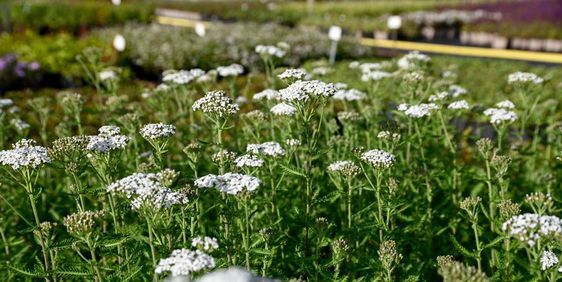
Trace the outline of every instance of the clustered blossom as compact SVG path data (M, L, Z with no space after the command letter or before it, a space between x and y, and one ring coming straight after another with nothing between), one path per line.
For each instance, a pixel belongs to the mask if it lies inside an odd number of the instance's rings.
M131 205L133 209L138 209L142 207L148 207L153 209L168 208L173 205L182 204L186 204L188 201L187 197L183 194L173 191L164 185L163 182L170 182L166 179L169 174L166 170L159 173L135 173L109 185L106 191L114 193L116 192L121 193L131 200Z
M392 154L382 150L374 149L375 150L370 150L366 152L365 152L361 155L361 159L376 168L388 168L392 166L394 164L395 160L395 156Z
M175 134L177 128L173 125L166 124L160 123L154 123L152 124L148 124L143 127L140 131L141 136L147 140L151 140L165 138L169 137Z
M257 45L255 48L255 52L262 56L272 56L280 58L284 57L286 54L285 50L282 49L276 46L268 45Z
M96 221L104 215L103 211L83 211L77 212L72 214L65 217L63 221L64 226L66 226L68 233L80 235L81 234L86 234L92 232L95 225Z
M398 133L393 133L389 131L381 131L377 134L377 138L385 140L391 139L395 141L399 140L401 137L402 136Z
M345 89L341 89L343 90L339 90L334 94L333 99L337 100L348 101L357 101L362 100L366 98L366 94L363 92L356 89L351 89L347 90Z
M516 121L518 117L516 113L502 108L488 108L490 109L486 109L483 113L487 116L490 117L490 122L493 124L500 124L506 122L511 122Z
M242 167L240 168L247 167L262 167L264 163L264 161L256 156L254 155L243 155L235 159L234 163L235 163L237 167Z
M459 97L457 96L465 95L468 91L464 88L458 85L451 85L449 88L449 95L453 97L454 98Z
M445 99L449 96L449 92L445 91L443 91L432 95L427 99L431 102L433 102L440 101Z
M224 91L218 90L220 91L213 91L209 92L203 97L194 102L191 108L195 111L200 111L211 114L216 115L220 117L224 117L236 114L239 110L239 106L233 103L231 99L227 97Z
M274 115L287 116L292 116L296 113L297 109L294 107L288 104L284 103L279 103L271 108L270 110Z
M301 80L305 79L308 75L308 74L305 70L298 68L300 69L287 69L282 73L278 75L279 78L285 80L287 79L292 80Z
M307 101L312 98L327 97L332 97L336 93L337 89L334 84L330 83L326 83L318 80L306 81L299 80L292 84L286 88L280 90L280 96L281 100L292 102L293 101Z
M409 105L404 103L398 106L398 110L404 112L405 115L411 117L415 118L419 118L427 116L430 116L432 111L441 108L436 104L432 103L426 104L424 103L416 105Z
M12 167L12 169L17 170L21 168L32 168L34 169L51 162L51 158L48 156L48 152L47 148L41 146L37 146L35 140L23 139L13 145L13 149L0 151L0 164Z
M320 76L324 76L334 71L333 70L333 69L329 67L321 66L319 67L317 67L312 70L312 74Z
M376 70L374 71L372 71L364 72L361 77L361 80L365 82L373 81L377 81L381 80L385 78L388 78L393 76L392 74L384 71L380 71Z
M266 89L258 93L254 94L252 99L255 101L260 100L278 100L279 98L279 91L272 89Z
M538 241L544 238L550 238L562 236L562 222L559 217L554 216L533 214L531 213L526 213L524 214L514 216L502 224L502 231L506 232L507 235L511 236L524 243L532 247L536 245Z
M244 71L244 67L238 64L232 64L228 66L221 66L216 69L219 75L219 76L224 77L233 76L237 76L243 73Z
M163 74L162 82L163 81L167 83L171 83L181 85L189 84L192 81L204 75L205 75L205 71L204 71L200 69L196 68L190 70L168 71Z
M423 63L426 63L431 61L430 57L417 51L412 51L404 56L398 60L397 64L399 68L404 69L409 69L418 66Z
M458 100L460 101L451 102L453 103L449 104L447 108L450 109L456 110L469 109L470 107L467 101L465 100Z
M509 100L505 100L500 102L499 102L495 104L496 107L506 109L514 109L515 107L515 105Z
M536 85L544 83L544 79L540 77L533 73L525 72L516 72L509 75L508 76L508 84L524 84L529 83L534 84Z
M248 175L239 174L235 173L228 173L221 175L217 175L211 174L198 178L194 183L196 187L201 188L215 188L220 191L229 194L235 195L245 190L251 192L257 189L260 185L260 181L258 178Z
M192 247L203 250L204 251L209 252L219 248L219 246L218 242L216 238L204 236L205 237L198 236L192 239Z
M168 258L161 259L155 270L155 274L160 274L170 272L172 276L187 276L205 269L215 268L215 261L213 257L199 250L194 251L183 248L174 250Z
M300 146L301 144L300 140L292 138L290 139L285 140L285 142L288 146L293 147Z
M541 269L542 270L544 271L551 268L559 263L559 262L558 258L554 252L547 250L545 250L542 255L540 259ZM562 273L562 266L557 270Z
M1 98L0 101L0 108L4 108L12 106L14 103L12 99L6 98Z
M86 147L87 150L96 152L101 153L106 153L116 149L121 149L125 147L129 141L129 137L122 135L120 135L120 131L119 127L113 126L103 126L98 129L99 134L95 136L91 136L87 146Z
M380 63L362 63L364 64L360 64L358 67L363 73L368 72L370 72L374 70L379 70L383 68L383 65Z
M246 151L252 154L262 154L266 156L276 157L285 155L285 151L278 142L271 141L259 144L248 144L246 148Z
M354 162L346 160L344 161L338 161L333 163L328 166L328 170L331 172L340 173L343 175L348 176L353 176L358 174L360 170L359 166L357 166Z
M98 76L101 81L112 80L117 79L117 75L115 71L110 69L106 69L108 70L104 70L98 73Z

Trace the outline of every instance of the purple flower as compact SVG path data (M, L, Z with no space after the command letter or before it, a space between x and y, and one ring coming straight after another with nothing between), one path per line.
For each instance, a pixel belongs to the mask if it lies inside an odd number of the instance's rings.
M40 64L37 62L33 62L29 64L28 65L28 69L34 71L38 70L40 68Z
M26 64L24 63L19 62L14 69L14 73L20 78L24 78L26 75L24 69L26 66Z

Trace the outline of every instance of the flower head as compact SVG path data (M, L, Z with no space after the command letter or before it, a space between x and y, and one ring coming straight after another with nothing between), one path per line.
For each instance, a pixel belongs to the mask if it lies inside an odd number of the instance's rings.
M229 194L235 195L241 192L245 191L252 192L258 188L260 184L260 180L258 178L248 175L239 174L235 173L227 173L222 175L218 175L210 174L199 178L195 181L195 185L199 188L215 188L220 191Z
M525 214L513 216L502 224L502 230L508 235L515 238L523 243L532 247L536 245L538 241L542 239L562 236L562 222L559 218L555 216L541 215L529 213L525 213Z
M453 103L449 104L447 108L449 109L458 110L469 109L470 107L467 101L465 100L458 100L460 101L451 102Z
M291 116L295 114L297 110L296 108L288 104L284 103L279 103L271 108L270 110L274 115L285 116Z
M21 168L32 168L34 169L51 162L51 158L48 156L48 152L47 148L41 146L37 146L35 140L23 139L13 145L13 149L0 151L0 164L11 167L12 169L17 170Z
M219 248L219 246L218 242L216 238L210 237L205 236L205 237L198 236L194 238L193 237L191 246L206 252L210 252L214 250Z
M295 101L307 101L312 98L331 97L335 94L337 90L334 84L330 83L326 83L318 80L306 81L299 80L285 88L280 90L280 96L281 100L292 102Z
M346 160L347 161L338 161L333 163L328 166L328 171L336 173L339 173L345 176L352 176L356 175L360 172L360 168L354 162Z
M490 122L493 124L501 124L505 122L511 122L516 121L518 117L516 113L502 108L489 108L483 112L486 116L490 117Z
M216 69L219 75L219 76L224 77L234 76L235 77L243 73L244 71L244 67L238 64L232 64L228 66L221 66Z
M149 140L167 138L175 134L176 130L176 126L167 124L159 123L154 123L152 124L148 124L143 127L140 131L141 136L146 139Z
M275 157L281 156L285 155L285 151L281 146L279 143L272 141L271 142L267 142L259 144L248 144L246 148L246 151L252 154L261 154L266 156Z
M533 73L525 72L516 72L509 75L508 76L508 84L514 85L515 84L534 84L536 85L544 83L544 79L540 77Z
M205 269L209 269L215 267L215 261L213 257L199 250L193 251L184 248L173 250L171 254L168 258L161 259L156 268L154 273L160 274L170 272L172 276L187 276Z
M199 99L191 106L194 111L200 111L220 117L224 117L236 114L239 110L239 106L233 103L231 99L227 97L225 91L212 91L207 93L204 97Z
M308 73L303 69L286 69L283 73L279 74L278 77L283 80L301 80L305 79L308 75Z
M362 160L376 168L388 168L392 166L394 164L395 160L395 156L392 154L382 150L374 149L375 150L370 150L362 154L361 157Z

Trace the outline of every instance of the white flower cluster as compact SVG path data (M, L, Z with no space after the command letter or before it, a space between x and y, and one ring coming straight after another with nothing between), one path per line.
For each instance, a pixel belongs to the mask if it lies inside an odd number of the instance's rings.
M544 271L551 268L559 263L559 260L555 253L551 251L547 250L545 250L542 255L540 259L541 269L542 270ZM562 266L558 268L558 272L562 272Z
M187 197L183 194L175 192L162 184L162 178L164 177L165 171L158 173L135 173L113 183L108 186L107 191L115 193L116 192L124 194L131 202L132 209L138 209L142 207L147 207L153 209L168 208L174 205L188 203Z
M254 167L252 168L258 167L262 167L264 163L264 161L256 156L247 154L248 155L243 155L236 158L234 161L237 167L242 167L240 168L249 167Z
M260 180L258 178L248 175L239 174L235 173L227 173L222 175L218 175L210 174L199 178L193 183L199 188L215 188L220 191L229 194L235 195L245 190L251 192L258 188L260 184Z
M236 114L239 110L239 106L233 103L231 99L227 97L224 91L220 90L218 91L213 91L209 92L203 97L194 102L191 108L195 111L201 111L205 113L209 113L220 117L224 117Z
M450 85L448 91L450 96L454 98L456 98L462 95L464 95L469 92L464 88L458 85Z
M308 75L308 74L304 69L298 68L300 69L287 69L277 76L281 79L284 80L288 79L289 80L301 80L305 79Z
M190 82L199 78L205 75L205 71L204 71L200 69L197 68L189 70L169 71L164 73L163 76L162 81L168 83L176 84L181 85L189 84Z
M467 101L465 100L458 100L460 101L456 101L449 104L447 108L449 109L458 110L469 109L470 107Z
M284 57L286 55L286 51L276 46L268 45L257 45L255 48L255 52L262 56L272 56L280 58Z
M285 88L280 90L280 96L281 100L292 102L293 101L307 101L312 98L325 97L332 97L336 93L337 89L334 84L330 83L326 83L318 80L306 81L299 80Z
M381 80L385 78L388 78L393 76L393 74L383 71L377 70L373 70L375 71L363 71L363 73L361 77L361 80L365 82L373 81L377 81Z
M162 123L154 123L152 124L148 124L143 127L140 131L141 136L147 140L151 140L170 137L170 136L174 135L176 131L176 127L173 125L166 124Z
M272 89L266 89L258 93L254 94L252 99L255 101L262 100L279 100L279 91Z
M12 106L14 103L12 99L6 98L1 98L0 101L0 108L4 108Z
M51 159L49 158L47 149L41 146L37 146L35 140L23 139L13 145L13 149L0 151L0 164L10 167L15 170L22 168L32 168L34 169L44 164L50 163Z
M203 250L204 251L209 252L219 248L219 246L218 242L216 238L204 236L205 237L198 236L192 239L192 247Z
M537 84L542 84L544 81L544 79L540 77L533 73L525 72L514 72L516 73L509 74L508 77L508 84L525 84L529 83L539 85Z
M515 107L515 105L509 100L505 100L500 102L499 102L495 104L496 107L506 109L514 109Z
M392 154L382 150L374 149L375 150L370 150L366 152L365 152L361 155L361 159L376 168L388 168L392 166L394 164L395 160L395 156Z
M106 70L104 70L98 73L98 78L102 81L110 80L114 80L118 78L117 75L117 74L114 70L108 69Z
M514 237L518 240L529 245L531 247L535 246L540 239L549 238L562 236L562 221L556 216L541 215L529 213L524 214L514 216L502 224L502 231L506 232L507 235Z
M341 173L342 175L349 176L353 176L358 174L360 170L359 166L357 166L354 162L347 160L343 161L338 161L333 163L328 166L328 171L336 173Z
M398 141L401 137L402 136L398 133L393 133L389 131L381 131L377 134L377 138L385 140L389 140Z
M356 89L352 89L346 90L347 89L342 89L340 90L339 90L334 94L333 99L337 100L348 101L357 101L362 100L366 98L366 94L363 92Z
M90 136L90 139L86 147L87 150L96 152L101 153L106 153L116 149L121 149L125 147L129 141L129 137L120 134L120 128L115 126L103 126L98 129L99 134L95 136Z
M237 76L243 73L244 71L244 67L238 64L232 64L228 66L220 66L216 69L218 74L222 77Z
M418 66L423 63L426 63L431 61L430 57L417 51L412 51L399 59L397 62L398 67L402 69L409 69Z
M272 107L270 110L274 115L287 116L292 116L296 113L297 109L294 107L288 104L284 103L279 103Z
M31 126L30 124L18 118L15 118L10 120L10 124L18 131L23 131L30 128Z
M187 276L205 269L215 268L215 261L213 257L199 250L194 251L183 248L174 250L168 258L161 259L155 270L155 274L160 274L170 272L172 276Z
M271 141L259 144L248 144L246 148L246 151L252 154L257 154L255 155L261 154L267 156L276 157L285 155L285 151L278 142Z
M444 91L431 95L428 99L428 101L431 102L441 101L449 97L449 92L445 91Z
M293 147L300 146L301 144L300 140L296 139L292 139L294 138L285 140L285 142L288 146Z
M490 117L490 122L493 124L500 124L506 122L511 122L516 121L518 117L516 113L502 108L489 108L484 111L483 114L489 117Z
M398 110L404 112L405 115L409 117L415 118L419 118L427 116L430 116L433 110L437 110L441 107L439 105L432 103L423 103L416 105L410 105L403 103L398 106Z
M320 67L315 67L311 72L312 74L320 76L324 76L329 74L333 72L334 71L332 68L324 66L318 66Z

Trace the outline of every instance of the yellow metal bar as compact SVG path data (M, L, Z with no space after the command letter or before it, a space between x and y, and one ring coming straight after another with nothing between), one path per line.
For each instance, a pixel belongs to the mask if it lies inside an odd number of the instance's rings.
M552 63L562 64L562 54L556 53L540 52L528 51L512 50L496 49L476 47L456 46L436 44L401 41L379 39L361 38L361 44L368 46L405 50L416 50L424 52L454 55L481 57L508 59L530 61Z
M210 24L209 22L199 21L187 19L177 18L162 16L158 16L157 18L156 16L156 21L160 24L171 25L178 26L195 28L196 24L199 23L206 25L204 26L209 28Z

